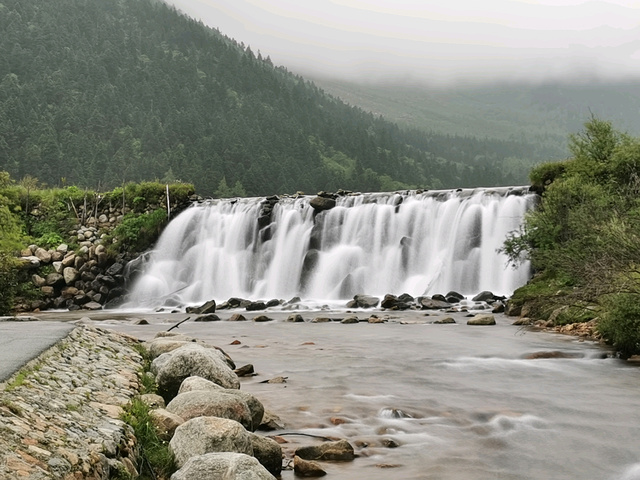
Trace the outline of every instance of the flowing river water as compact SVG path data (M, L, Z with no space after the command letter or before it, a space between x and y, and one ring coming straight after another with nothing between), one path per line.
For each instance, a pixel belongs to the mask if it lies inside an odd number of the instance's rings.
M497 314L497 326L468 326L462 314L454 314L457 324L437 325L430 323L443 314L416 312L394 313L385 324L309 323L311 319L326 312L302 312L306 323L287 323L285 312L267 312L274 322L226 322L230 312L220 312L223 321L207 323L185 322L176 331L216 344L227 351L238 365L253 364L258 376L243 378L241 388L256 395L268 409L278 414L285 424L285 437L290 443L282 446L289 454L298 446L315 441L301 434L345 438L355 446L359 457L350 463L322 463L331 478L362 480L392 479L491 480L499 479L516 480L640 480L640 444L638 440L640 370L618 359L610 358L602 346L567 336L529 330L511 325L512 319ZM184 318L185 314L145 315L151 325L134 325L127 321L141 315L102 312L97 324L148 339ZM535 352L562 352L566 358L525 359ZM287 377L287 383L260 383L278 376ZM293 472L283 471L282 479L294 479ZM357 311L360 319L367 319L369 312ZM328 316L339 317L346 314L335 311Z

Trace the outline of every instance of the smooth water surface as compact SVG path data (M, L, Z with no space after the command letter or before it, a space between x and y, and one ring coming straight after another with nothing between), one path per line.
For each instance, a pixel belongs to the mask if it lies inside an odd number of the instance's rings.
M639 403L640 370L612 357L601 346L566 336L525 330L511 325L507 317L498 316L498 326L469 327L460 313L454 326L430 324L438 315L426 317L419 312L401 313L385 324L285 323L286 314L267 313L278 321L265 323L243 322L183 323L176 332L192 335L224 348L239 365L253 363L258 376L242 379L242 389L255 394L268 409L278 414L287 425L283 432L345 438L354 445L359 456L353 463L323 463L332 478L364 479L521 480L640 480ZM180 319L153 317L149 326L138 326L112 321L105 325L148 339ZM284 435L291 443L282 445L289 457L295 448L315 439L299 435ZM572 358L526 360L527 353L560 351ZM259 383L277 376L288 377L285 384ZM302 313L307 321L320 313ZM283 479L293 479L293 473L284 471ZM224 321L231 313L219 312ZM358 312L360 319L367 318L368 313Z

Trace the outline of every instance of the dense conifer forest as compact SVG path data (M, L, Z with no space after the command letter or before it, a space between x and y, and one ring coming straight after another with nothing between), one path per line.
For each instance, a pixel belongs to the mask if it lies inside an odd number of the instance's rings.
M306 192L343 188L368 191L408 188L431 188L502 185L526 182L526 169L503 169L504 159L527 157L530 148L516 142L478 139L401 130L396 125L332 97L306 80L272 64L270 59L155 0L1 0L0 9L0 166L17 179L30 175L53 186L75 185L106 190L133 180L191 181L200 193L224 196Z

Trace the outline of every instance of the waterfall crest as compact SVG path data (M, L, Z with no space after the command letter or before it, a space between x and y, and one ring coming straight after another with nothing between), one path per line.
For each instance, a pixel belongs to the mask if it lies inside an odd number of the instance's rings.
M414 296L457 291L464 295L473 295L484 289L507 296L528 280L530 268L526 263L515 269L508 266L506 257L498 252L508 233L519 227L527 210L533 207L535 195L529 194L527 186L506 188L445 191L357 194L338 197L334 208L316 213L309 203L313 197L279 198L270 215L270 222L260 221L264 198L214 200L192 206L173 220L164 231L149 262L133 287L131 298L137 306L155 306L174 303L185 305L198 304L211 299L222 301L232 297L255 299L288 299L294 296L328 302L348 299L359 293L377 295L409 293Z

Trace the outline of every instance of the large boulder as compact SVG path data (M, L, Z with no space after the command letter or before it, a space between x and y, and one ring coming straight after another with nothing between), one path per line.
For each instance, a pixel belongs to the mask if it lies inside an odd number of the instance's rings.
M375 308L380 302L379 298L368 295L358 294L353 297L353 300L358 308Z
M256 430L261 423L264 415L264 406L255 396L249 393L234 389L226 389L208 380L198 376L192 376L185 379L181 385L178 394L195 391L207 391L222 392L239 397L246 403L251 413L252 421L252 426L250 430Z
M495 299L495 297L493 293L489 291L482 291L472 298L472 301L479 302L485 302L489 303Z
M194 306L187 307L186 310L187 313L206 314L215 313L216 309L216 304L215 300L211 300L198 307Z
M224 390L217 391L211 390L208 391L202 390L180 393L167 405L166 410L179 416L186 420L203 416L216 417L233 420L241 424L248 430L253 430L253 418L250 410L246 402L239 396L228 393ZM259 421L255 427L256 429L259 425Z
M443 309L450 308L451 304L445 300L441 300L437 298L429 297L418 297L418 303L422 310L433 309Z
M334 208L336 205L336 201L332 198L325 197L321 196L317 196L310 200L309 204L314 210L319 211L328 210Z
M275 477L268 472L255 458L244 454L236 453L210 453L192 457L185 463L183 467L171 476L171 480L275 480Z
M279 476L282 469L282 448L276 441L266 437L252 433L250 433L251 442L253 449L253 455L269 472L275 476Z
M411 308L412 304L408 302L401 300L394 295L390 294L386 294L382 302L381 303L381 307L385 309L396 310L406 310Z
M216 349L206 348L197 344L186 344L168 353L162 354L153 361L151 368L156 377L159 393L166 399L173 398L177 393L181 384L187 377L196 375L212 381L225 388L239 389L240 384L237 376L229 366L223 354Z
M188 420L176 428L173 437L169 443L169 447L175 458L177 466L182 467L192 457L213 452L232 452L253 455L253 450L250 435L237 421L209 416L203 416Z
M197 344L204 347L218 350L224 357L228 366L232 369L236 368L235 364L231 358L219 347L205 343L194 338L186 335L161 332L151 341L147 345L147 349L151 357L152 358L156 358L162 354L170 352L179 348L185 345Z

